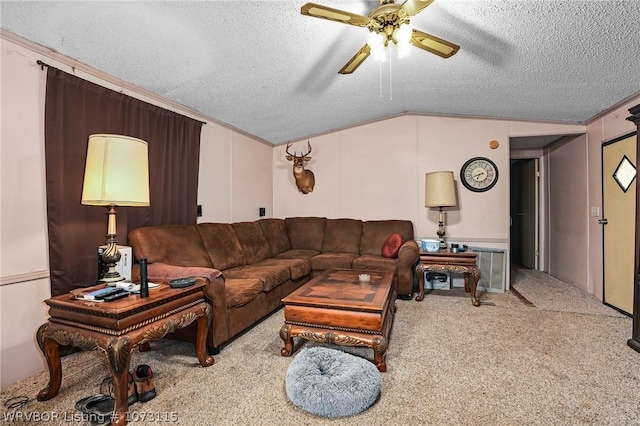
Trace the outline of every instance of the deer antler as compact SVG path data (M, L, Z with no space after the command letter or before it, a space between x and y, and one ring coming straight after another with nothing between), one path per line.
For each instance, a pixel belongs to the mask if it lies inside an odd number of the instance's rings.
M285 150L286 154L296 158L303 158L307 156L311 153L312 149L312 148L309 141L308 142L308 151L305 153L300 154L302 155L298 155L297 152L294 154L290 153L289 150L291 144L292 143L288 142Z
M289 149L291 145L291 144L289 141L287 144L286 151L285 149L286 154L290 155L290 156L294 157L297 155L289 153Z
M311 153L312 149L312 148L309 141L308 142L308 151L305 153L301 155L301 157L305 157L309 155Z

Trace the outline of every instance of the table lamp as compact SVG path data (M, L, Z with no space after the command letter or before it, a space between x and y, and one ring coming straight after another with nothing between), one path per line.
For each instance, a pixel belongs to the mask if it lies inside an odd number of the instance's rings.
M110 286L125 279L114 269L120 258L120 253L117 247L116 222L116 206L124 206L145 207L149 205L148 143L132 137L107 134L94 134L89 136L81 204L86 205L104 206L108 208L108 228L106 238L107 247L102 254L102 258L107 270L102 280Z
M446 249L447 245L444 240L445 232L443 207L453 207L457 205L456 198L455 184L452 171L439 171L425 174L425 207L437 207L439 210L439 222L437 232L439 239L440 249Z

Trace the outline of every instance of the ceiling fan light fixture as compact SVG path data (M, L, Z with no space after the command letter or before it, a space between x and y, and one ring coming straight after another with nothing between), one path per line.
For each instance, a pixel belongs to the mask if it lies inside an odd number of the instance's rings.
M398 58L403 58L409 55L409 53L411 50L411 44L397 44L396 46L397 54Z
M399 46L406 45L410 45L412 36L412 27L406 22L401 24L398 28L395 29L394 34L394 38L396 42Z
M368 39L367 43L371 50L371 54L373 58L377 60L384 61L386 57L385 54L385 49L387 42L386 35L380 32L371 31Z
M412 29L410 25L405 22L400 25L394 32L393 36L396 43L398 57L402 58L408 55L411 47Z

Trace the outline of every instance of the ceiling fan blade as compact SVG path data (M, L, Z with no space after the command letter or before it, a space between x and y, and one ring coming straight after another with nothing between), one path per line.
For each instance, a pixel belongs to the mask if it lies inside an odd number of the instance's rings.
M350 74L356 70L360 65L370 54L370 48L368 44L365 44L347 63L339 72L341 74Z
M432 35L413 29L412 34L411 42L413 45L443 58L448 58L456 54L460 47L457 45Z
M312 3L306 3L301 8L301 13L308 16L330 20L356 26L365 27L370 23L371 19L365 16L356 14L341 10L332 8L318 4Z
M407 0L401 7L408 16L414 16L421 12L425 8L431 4L435 0Z

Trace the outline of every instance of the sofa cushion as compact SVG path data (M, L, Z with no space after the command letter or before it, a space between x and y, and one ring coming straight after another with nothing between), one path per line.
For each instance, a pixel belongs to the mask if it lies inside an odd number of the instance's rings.
M381 251L382 256L388 258L396 258L401 247L403 242L401 234L395 233L389 236L384 242Z
M291 249L305 249L321 251L324 237L326 218L314 217L295 217L291 218L286 218L285 221L291 246Z
M327 219L326 223L323 243L322 248L322 252L353 253L360 254L360 245L362 233L362 221L353 219Z
M289 267L280 265L270 266L258 265L255 264L251 265L247 265L223 271L226 278L258 278L263 284L262 290L268 292L290 279Z
M243 265L246 263L239 239L231 224L219 223L200 223L197 227L209 257L215 268L225 271L224 270Z
M320 254L321 252L317 250L299 249L292 249L285 252L279 254L274 258L281 259L310 259L314 256Z
M285 266L289 268L290 277L292 280L296 280L305 276L309 275L311 271L311 262L307 259L298 259L270 258L257 263L256 265L271 266Z
M252 264L271 257L271 250L269 245L260 225L256 222L238 222L232 224L240 242L246 263L247 264Z
M316 271L332 269L351 269L353 260L358 257L358 254L352 253L345 253L325 252L311 258L312 270Z
M128 234L128 241L132 248L136 259L146 258L149 263L160 262L177 266L200 267L214 267L194 225L163 225L146 227L135 229Z
M225 278L225 285L226 307L231 308L242 306L247 304L255 299L263 290L263 285L262 281L256 278L236 279Z
M269 244L271 251L271 257L275 257L277 255L290 249L291 247L286 225L284 219L266 218L268 219L262 219L258 221Z
M363 230L360 248L360 254L363 255L367 254L372 255L380 255L382 246L385 241L391 234L396 233L401 234L402 241L413 240L413 226L411 221L401 220L381 220L379 221L367 221L363 222Z
M391 270L395 272L397 268L397 260L395 259L385 258L379 255L361 255L353 260L352 265L352 269L370 270L383 271L387 270Z

